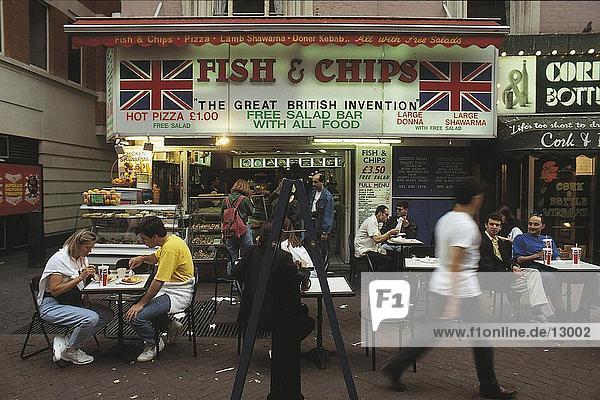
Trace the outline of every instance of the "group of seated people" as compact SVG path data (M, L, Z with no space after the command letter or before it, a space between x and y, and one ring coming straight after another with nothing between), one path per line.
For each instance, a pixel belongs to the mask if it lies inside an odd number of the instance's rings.
M170 317L184 311L192 301L193 287L195 281L192 255L185 241L175 235L168 234L161 220L157 217L143 217L133 229L150 249L159 246L157 251L149 255L133 257L129 262L129 268L134 269L145 263L157 266L155 274L146 292L123 315L143 341L145 347L137 358L138 362L151 361L168 343L173 343L181 333L183 326L177 319ZM87 258L97 241L97 236L89 230L80 230L67 239L62 248L49 259L40 278L38 301L40 316L43 320L72 328L68 335L56 335L53 344L53 360L81 365L93 362L95 357L84 352L81 347L112 320L114 314L108 307L89 301L88 296L83 296L81 290L97 272L96 268L90 265ZM280 248L276 251L272 275L268 285L260 320L260 328L270 329L273 321L273 303L288 299L295 301L292 293L281 292L282 285L278 281L296 282L298 287L307 290L310 285L310 272L308 268L313 266L310 256L294 234L291 222L285 219ZM243 299L238 318L240 325L246 326L252 305L264 254L272 227L272 220L263 224L256 244L246 249L240 262L235 266L234 273L240 282L244 284ZM308 314L307 308L298 301L299 339L304 339L314 330L315 322ZM156 340L154 323L161 320L168 324L167 337Z
M528 217L527 232L523 233L516 218L512 215L508 207L504 206L498 211L488 215L484 223L485 230L482 234L479 268L479 272L510 272L510 274L479 275L482 287L493 290L505 290L513 297L527 295L531 309L531 321L544 322L550 318L564 321L568 317L562 299L562 284L557 274L546 269L543 264L544 238L551 238L541 234L545 227L543 215L535 213ZM396 208L396 216L390 216L389 208L383 204L377 207L374 214L363 221L354 237L355 254L358 258L368 256L375 270L379 272L396 271L398 264L396 251L399 247L387 242L404 231L405 238L415 238L417 233L417 226L408 219L408 202L399 202ZM572 317L576 320L585 319L598 285L593 279L584 288L584 294L579 308ZM554 240L552 240L552 259L556 260L560 254Z
M183 312L192 301L193 287L195 282L192 255L185 241L175 235L168 234L161 219L154 216L141 218L133 229L150 249L159 246L158 250L152 254L132 258L129 262L129 269L135 269L144 263L157 264L156 272L145 294L138 299L125 314L125 318L144 342L144 348L137 358L138 362L150 361L169 343L175 341L182 331L182 323L166 316ZM72 328L70 334L55 336L53 344L53 361L70 362L77 365L88 364L94 361L94 357L84 352L81 347L113 318L113 313L109 308L90 301L87 296L82 296L81 290L96 272L95 267L90 265L87 258L97 241L97 237L92 231L80 230L68 238L61 249L49 259L40 278L38 301L40 316L43 320ZM165 341L161 338L156 342L154 326L152 321L164 320L169 324Z

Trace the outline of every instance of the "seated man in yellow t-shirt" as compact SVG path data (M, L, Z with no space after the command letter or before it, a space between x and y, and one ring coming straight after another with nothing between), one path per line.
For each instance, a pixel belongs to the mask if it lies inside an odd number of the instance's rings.
M186 243L177 236L168 234L160 218L154 216L142 218L134 228L134 232L139 235L146 245L151 248L161 246L154 254L134 257L129 262L129 268L134 269L143 263L158 264L157 272L145 295L126 312L125 317L130 323L136 332L144 341L144 350L136 360L140 362L152 360L157 355L154 329L150 321L165 315L183 312L192 300L194 277L194 268L191 253ZM181 332L181 323L172 320L167 335L167 343L173 342ZM161 337L158 344L158 351L161 351L165 344Z

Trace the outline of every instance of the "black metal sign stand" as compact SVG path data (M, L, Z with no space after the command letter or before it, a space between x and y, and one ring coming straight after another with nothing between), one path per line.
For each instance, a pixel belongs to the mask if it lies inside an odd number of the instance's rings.
M307 195L302 180L292 181L284 178L280 195L275 208L271 233L269 240L269 246L267 246L247 327L242 350L230 400L241 400L243 390L256 337L260 315L273 263L289 201L292 194L292 188L295 184L296 189L295 196L298 201L302 219L305 223L306 231L305 246L314 264L319 280L323 299L332 331L336 348L343 374L348 394L350 400L357 400L358 396L343 341L324 267L323 259L320 252L319 243L314 226L311 219ZM299 392L291 396L293 397L303 398Z

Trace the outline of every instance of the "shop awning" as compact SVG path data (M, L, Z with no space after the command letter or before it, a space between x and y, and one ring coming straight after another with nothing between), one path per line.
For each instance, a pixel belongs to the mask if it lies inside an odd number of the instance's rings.
M530 115L510 117L504 116L499 117L497 147L497 151L503 155L518 158L533 153L546 154L550 152L573 156L583 155L590 156L600 156L600 116L569 116L563 117Z
M74 47L86 46L125 47L139 46L144 47L156 46L217 45L225 43L232 45L261 43L269 45L280 44L287 46L295 44L306 45L351 45L392 46L407 45L413 47L420 45L431 47L438 45L447 47L458 46L463 47L478 46L482 48L501 45L510 28L493 20L481 19L405 19L385 17L372 18L324 17L223 17L133 18L93 17L89 18L79 18L72 24L65 25L65 32L71 34Z

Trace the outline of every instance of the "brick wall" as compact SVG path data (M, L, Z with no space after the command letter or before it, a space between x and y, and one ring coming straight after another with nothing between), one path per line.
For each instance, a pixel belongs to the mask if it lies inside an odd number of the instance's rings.
M593 27L596 32L600 31L600 3L596 1L581 1L571 2L546 0L540 2L540 33L581 33L583 29L589 21L593 21Z
M48 40L49 46L49 73L64 79L68 79L68 37L63 28L64 24L68 23L68 17L59 10L53 7L48 7L48 19L49 23L48 28L49 36Z
M328 0L317 0L313 2L314 11L314 15L327 16L384 16L407 17L445 17L441 0L424 0L420 1L398 0L381 1L353 0L348 1Z
M29 21L28 17L29 13L29 2L21 0L3 0L3 18L4 46L6 56L25 63L29 64Z

